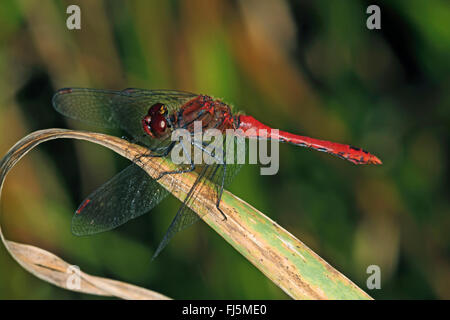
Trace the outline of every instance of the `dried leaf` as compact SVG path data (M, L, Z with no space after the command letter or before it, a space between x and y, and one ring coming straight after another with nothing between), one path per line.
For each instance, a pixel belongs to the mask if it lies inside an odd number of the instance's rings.
M214 205L212 186L208 183L198 194L191 208L201 216L203 220L217 232L247 259L290 296L296 299L372 299L367 294L292 235L265 215L225 190L222 197L221 208L227 217L225 221ZM48 129L32 133L17 143L2 160L0 167L0 182L2 186L7 173L21 157L39 143L58 138L70 138L90 141L104 146L135 162L145 170L151 177L158 177L160 172L175 170L174 165L168 160L155 162L150 157L140 157L147 149L119 138L97 133L58 129ZM0 230L2 240L10 253L23 267L41 279L65 288L68 276L66 271L69 264L52 254L42 249L5 240ZM152 291L116 281L92 276L82 273L83 284L80 291L88 293L107 295L130 299L162 299L166 297ZM196 177L196 172L180 175L166 175L158 181L177 198L184 199Z

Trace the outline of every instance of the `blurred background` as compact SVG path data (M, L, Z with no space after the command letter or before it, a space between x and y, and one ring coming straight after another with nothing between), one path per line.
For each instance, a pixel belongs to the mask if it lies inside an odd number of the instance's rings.
M381 30L368 30L366 8L375 1L275 1L265 0L229 1L203 0L181 1L3 1L0 5L0 151L2 155L18 140L34 130L56 127L107 131L65 119L51 107L51 96L57 88L72 86L114 89L133 87L152 89L177 89L213 95L277 128L318 138L359 146L381 157L383 166L357 166L326 154L288 145L280 145L280 172L274 176L260 176L258 166L247 165L242 169L229 190L276 221L376 299L450 299L450 211L449 194L450 58L450 6L447 0L403 0L378 3L381 9ZM150 213L107 233L79 238L71 234L70 223L73 212L87 195L127 165L127 161L106 149L86 142L59 140L41 145L24 158L9 174L2 194L0 222L7 238L43 248L95 275L109 277L148 288L178 299L289 299L286 295L205 224L201 222L176 235L159 257L151 263L151 257L180 204L171 195ZM98 297L66 291L35 278L15 263L2 245L0 249L0 299L90 299ZM72 3L81 7L81 30L68 30L66 9ZM373 264L381 267L381 290L367 290L367 267Z

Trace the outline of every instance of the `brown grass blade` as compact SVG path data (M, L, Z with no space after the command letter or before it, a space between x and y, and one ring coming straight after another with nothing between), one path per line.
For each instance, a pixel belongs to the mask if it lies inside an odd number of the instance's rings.
M201 189L191 208L201 216L203 220L270 279L294 299L370 299L372 298L291 234L262 213L225 190L220 207L227 217L225 221L215 206L215 201L211 198L212 190L209 184ZM2 186L7 173L21 157L39 143L58 138L70 138L90 141L104 146L135 162L140 166L152 177L158 177L161 172L172 171L176 168L169 160L154 162L152 158L140 157L147 149L122 139L104 134L60 129L48 129L32 133L17 143L2 160L0 167L0 182ZM3 241L14 258L25 268L37 276L56 285L64 287L64 280L68 277L61 274L68 264L52 254L37 248L8 241L1 236ZM134 298L132 292L138 297L159 299L165 297L151 291L126 284L83 274L84 292L130 298ZM196 177L196 172L180 175L166 175L158 181L176 197L183 201ZM40 257L44 257L46 264L42 267Z

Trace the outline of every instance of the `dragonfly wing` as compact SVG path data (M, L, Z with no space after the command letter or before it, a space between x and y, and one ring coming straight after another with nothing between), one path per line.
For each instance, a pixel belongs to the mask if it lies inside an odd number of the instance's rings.
M224 187L230 183L241 167L241 165L227 165L224 173L224 166L219 164L215 164L213 165L206 165L202 167L202 170L193 185L170 225L159 245L152 258L156 258L169 242L174 235L178 232L193 224L201 218L198 214L191 209L192 204L196 199L198 194L204 186L204 181L208 180L213 183L215 192L214 196L214 205L217 198L222 189L221 185L223 178L225 182ZM212 207L205 211L213 210L215 208Z
M54 95L52 99L53 106L57 111L66 116L77 120L81 120L88 123L105 127L120 127L120 126L113 114L114 109L112 107L116 99L120 98L120 91L77 88L64 88L58 90Z
M193 224L200 219L200 216L190 208L196 199L198 194L204 186L204 181L207 180L212 183L214 192L213 196L214 202L214 206L224 187L229 185L242 167L238 160L238 155L245 152L245 140L237 136L223 143L225 147L218 151L223 153L223 158L227 165L220 164L202 165L198 176L170 225L152 258L154 259L163 250L173 236L178 232ZM232 147L234 149L233 156L227 158L226 150L230 151ZM215 209L210 207L207 211ZM199 147L204 151L204 147Z
M151 210L167 196L168 191L152 178L142 169L133 163L96 190L87 198L82 203L74 215L72 221L72 232L76 235L88 235L110 230L119 226L130 220L135 218Z
M218 177L222 177L223 174L225 175L224 180L224 187L226 187L233 181L235 177L239 172L245 162L246 146L246 140L241 137L235 136L231 139L224 141L225 150L224 153L224 160L227 164L225 172L223 172L224 166L219 167L219 174L212 179L216 179L214 182L217 187L221 184L217 181ZM231 157L227 157L232 149L233 152ZM240 159L238 158L244 154L244 159Z
M218 165L203 165L202 169L178 211L165 234L153 256L153 259L157 257L159 254L165 247L173 236L178 232L197 221L200 217L195 212L190 209L190 206L196 198L196 196L201 190L204 184L202 183L206 175L211 175L215 172Z
M147 113L149 108L156 103L161 103L165 104L170 112L178 108L197 95L192 93L179 91L163 90L149 90L129 88L121 91L92 89L84 88L65 88L57 91L53 97L52 102L55 109L65 116L92 124L105 127L120 128L124 130L136 140L147 145L151 142L149 138L145 133L142 127L141 120Z

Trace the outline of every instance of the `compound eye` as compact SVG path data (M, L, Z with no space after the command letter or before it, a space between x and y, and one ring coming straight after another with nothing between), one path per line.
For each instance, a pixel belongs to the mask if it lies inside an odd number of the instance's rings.
M158 116L153 117L151 124L151 128L152 132L156 135L160 135L164 133L164 132L167 128L167 123L165 118L160 114L156 115Z
M167 111L167 109L165 105L161 103L157 103L153 105L149 108L148 114L152 115L159 114L164 115Z

